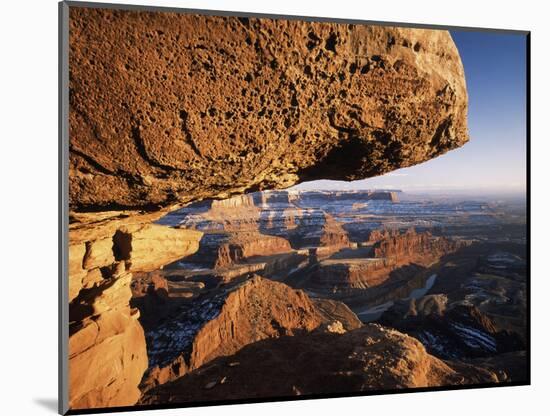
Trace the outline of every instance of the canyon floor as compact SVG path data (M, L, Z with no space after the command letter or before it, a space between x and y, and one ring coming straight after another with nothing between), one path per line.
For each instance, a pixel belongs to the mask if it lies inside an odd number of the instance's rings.
M482 197L416 196L398 192L269 191L247 194L223 200L208 200L191 204L156 221L160 225L203 232L197 252L156 269L132 273L130 306L139 310L139 321L145 333L148 365L139 387L141 404L173 403L347 393L407 388L521 382L527 380L527 275L525 206L519 201Z

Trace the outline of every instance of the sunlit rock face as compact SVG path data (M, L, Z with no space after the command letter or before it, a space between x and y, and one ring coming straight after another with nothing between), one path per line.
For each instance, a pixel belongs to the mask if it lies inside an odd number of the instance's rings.
M139 399L141 393L138 387L148 363L144 332L139 320L139 310L130 307L132 272L153 270L164 264L193 253L197 250L202 233L197 231L178 229L157 225L148 224L139 226L122 226L111 235L97 234L95 240L77 243L79 237L73 232L75 243L69 246L69 318L70 322L69 353L69 406L74 409L132 405ZM102 232L111 229L107 227Z
M205 297L201 301L187 307L182 307L179 315L158 326L147 333L147 342L151 368L146 375L141 388L145 390L176 378L196 369L220 356L232 355L247 345L264 339L291 335L305 331L311 331L320 326L323 321L330 321L330 311L322 315L304 292L294 290L284 284L256 276L246 281L230 286L212 296ZM350 310L348 315L355 316Z
M462 64L457 50L448 31L266 19L201 16L186 14L71 8L70 43L70 203L74 210L164 207L211 197L222 198L249 190L283 188L305 180L320 178L352 180L370 177L425 161L467 142L467 95Z

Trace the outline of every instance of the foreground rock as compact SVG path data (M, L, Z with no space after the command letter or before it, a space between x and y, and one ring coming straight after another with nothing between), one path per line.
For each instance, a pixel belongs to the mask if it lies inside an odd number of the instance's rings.
M129 405L135 403L141 394L138 388L139 381L148 363L147 353L144 342L144 332L138 321L140 311L130 308L128 303L131 296L129 284L132 275L124 271L124 267L118 267L112 277L100 280L90 289L83 289L71 305L71 319L69 345L69 404L71 409L75 409Z
M154 327L146 334L151 369L142 383L142 388L147 389L168 379L185 374L220 356L232 355L246 345L268 338L273 338L315 329L325 320L304 292L294 290L284 284L271 281L257 276L245 282L222 288L213 296L207 296L179 309L178 315L165 320L165 323Z
M462 62L448 31L248 18L204 16L170 13L107 10L72 7L70 17L70 102L70 205L75 210L158 208L210 197L222 198L249 190L287 187L300 181L322 178L353 180L373 176L430 159L464 144L468 139L466 122L467 98Z
M202 233L190 230L180 230L156 225L122 226L111 234L94 234L95 240L83 242L75 242L69 246L69 315L70 325L69 348L69 404L71 409L133 405L141 395L138 385L148 365L148 360L143 329L138 321L139 311L130 307L132 272L152 270L166 263L195 252ZM110 228L102 228L105 233Z
M495 373L475 366L457 362L444 362L430 355L417 340L402 333L373 324L343 334L325 333L315 333L264 340L246 347L233 356L220 358L186 376L148 391L140 400L142 404L195 402L200 401L279 397L318 394L335 394L359 392L373 390L472 384L498 381Z
M136 403L138 376L146 364L144 336L128 303L130 292L128 272L152 269L183 252L185 256L196 250L197 233L182 238L182 251L167 253L165 243L173 238L143 226L159 219L162 213L204 198L222 198L249 190L287 187L300 181L327 178L349 180L373 176L428 160L468 141L466 123L467 97L461 60L448 32L444 31L361 26L262 19L231 18L70 7L70 166L69 170L70 226L69 290L71 323L70 356L70 408L128 405ZM102 370L89 374L90 364ZM132 250L128 249L128 236L132 236Z

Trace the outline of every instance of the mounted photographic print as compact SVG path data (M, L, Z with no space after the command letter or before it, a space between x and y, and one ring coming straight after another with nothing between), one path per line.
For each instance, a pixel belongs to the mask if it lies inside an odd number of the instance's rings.
M450 27L73 2L61 2L60 7L60 395L60 413L84 413L380 394L529 384L529 32Z

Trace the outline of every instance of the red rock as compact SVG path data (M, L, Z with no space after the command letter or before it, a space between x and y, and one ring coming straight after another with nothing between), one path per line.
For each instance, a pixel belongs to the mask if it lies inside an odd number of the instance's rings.
M71 98L70 121L70 205L76 212L91 208L139 210L208 198L223 198L252 189L284 188L304 180L319 178L352 180L369 177L425 161L467 142L467 96L462 62L448 31L251 18L243 21L230 17L73 7L70 12L70 82Z
M196 371L146 392L140 401L141 404L171 403L182 403L194 401L200 396L201 401L255 398L288 397L296 395L349 393L385 389L397 389L451 385L461 385L494 382L498 379L495 373L476 366L457 362L445 362L427 353L422 344L415 339L399 332L376 325L370 324L343 334L313 333L269 339L249 345L230 357L221 357ZM201 387L214 380L220 380L224 378L225 382L206 391ZM239 366L230 366L231 362L239 362Z

